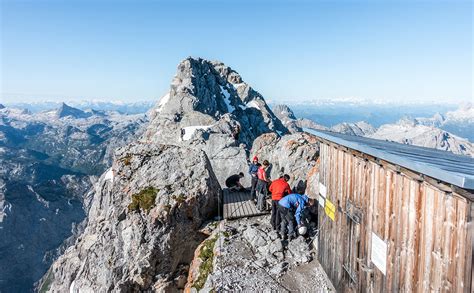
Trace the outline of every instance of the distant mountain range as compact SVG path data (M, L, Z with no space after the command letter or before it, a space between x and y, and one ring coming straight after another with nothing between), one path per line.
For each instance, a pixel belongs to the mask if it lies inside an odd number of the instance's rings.
M463 155L474 156L474 144L468 140L474 139L474 108L472 104L466 104L453 111L449 111L444 115L437 113L431 117L427 118L414 118L404 117L396 122L384 124L377 128L364 121L360 121L353 123L345 122L337 124L331 127L327 127L315 123L312 125L308 124L301 128L310 128L318 130L327 130L352 135L362 136L407 144L439 149ZM295 114L288 106L282 105L277 105L273 107L275 113L284 123L290 129L294 131L300 131L299 127L301 119L297 119Z
M55 109L34 113L26 109L18 109L0 106L0 292L27 292L31 290L32 285L44 272L54 257L55 251L64 240L79 230L78 225L86 215L90 199L86 194L99 175L111 164L113 152L116 148L134 139L143 131L142 126L148 121L145 114L126 115L111 111L81 110L62 103Z
M83 111L92 109L102 111L115 111L124 114L136 114L145 113L155 105L156 101L121 102L123 101L108 101L86 100L80 101L66 101L67 105ZM63 102L49 101L40 101L36 102L14 102L4 103L4 106L11 108L22 109L26 109L32 113L36 113L62 107Z
M460 104L446 103L389 103L379 103L355 100L334 100L333 102L329 101L317 101L303 104L298 102L291 102L287 104L293 111L298 118L306 118L324 126L331 127L341 123L355 123L360 121L364 121L377 128L383 124L392 123L406 116L413 117L431 117L438 113L444 113L456 110Z

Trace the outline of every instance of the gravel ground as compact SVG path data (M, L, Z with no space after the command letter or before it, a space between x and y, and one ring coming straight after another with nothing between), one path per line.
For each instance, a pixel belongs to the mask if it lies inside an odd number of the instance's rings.
M219 292L227 291L290 292L336 292L316 259L315 251L310 244L311 238L298 237L290 242L280 240L270 226L270 216L263 216L224 222L220 226L220 236L216 244L216 255L214 259L214 269L207 280L204 291L214 288Z

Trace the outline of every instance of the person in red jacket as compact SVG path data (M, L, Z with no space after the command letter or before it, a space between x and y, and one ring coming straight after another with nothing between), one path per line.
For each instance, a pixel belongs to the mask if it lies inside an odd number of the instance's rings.
M257 210L262 211L266 210L266 200L268 188L268 184L270 181L268 174L270 163L266 160L264 160L262 166L259 167L257 174L258 179L257 186L257 207L256 205Z
M278 211L278 202L285 196L292 193L292 191L288 183L290 176L286 174L278 179L272 182L269 188L272 196L272 204L271 223L274 230L279 231L280 227L281 217Z

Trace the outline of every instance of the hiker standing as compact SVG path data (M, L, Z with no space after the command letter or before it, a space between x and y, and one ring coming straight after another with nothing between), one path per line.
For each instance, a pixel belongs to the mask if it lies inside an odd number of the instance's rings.
M257 188L257 210L262 211L264 211L266 202L265 202L267 195L268 190L267 188L269 181L267 174L267 170L270 165L270 163L266 160L264 160L262 166L259 167L257 174L258 179Z
M272 182L269 188L272 198L271 224L274 230L279 231L280 227L281 218L280 214L278 210L278 202L285 196L292 193L291 189L288 183L290 176L285 174L278 179Z
M260 165L258 162L258 157L254 155L252 163L249 164L249 173L251 176L251 195L252 199L256 200L256 188L258 180L258 175L257 175Z
M290 240L296 238L295 227L295 221L298 226L302 225L301 217L305 206L314 205L314 199L309 199L307 195L303 195L292 193L282 198L278 203L278 207L281 217L280 232L284 239L288 236ZM287 233L288 228L288 234Z

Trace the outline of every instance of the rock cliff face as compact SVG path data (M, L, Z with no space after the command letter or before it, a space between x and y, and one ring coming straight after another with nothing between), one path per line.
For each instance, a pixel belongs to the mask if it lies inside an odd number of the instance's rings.
M216 210L220 189L207 157L204 152L177 146L156 144L152 145L137 143L117 150L115 162L111 169L101 177L95 188L95 192L85 231L69 249L52 266L43 283L43 289L48 289L53 292L79 292L103 292L107 291L124 292L137 292L147 290L176 289L177 285L172 281L181 274L181 266L187 264L192 260L194 249L203 240L198 230L203 221L211 216Z
M267 159L271 164L271 170L270 174L272 180L279 178L284 173L289 174L292 179L288 182L293 189L297 187L301 189L306 187L306 173L315 165L319 152L319 146L314 136L306 133L297 133L280 137L275 134L270 133L261 136L255 140L252 149L252 156L256 155L262 160Z
M163 97L153 111L154 116L144 136L145 140L151 142L165 142L171 144L188 146L205 151L209 158L219 181L222 186L227 177L240 171L247 169L246 159L253 140L262 134L271 132L283 135L289 132L270 109L261 95L244 82L239 74L221 62L213 62L202 59L187 58L179 64L177 73L172 82L170 92Z
M334 126L329 129L332 131L350 135L363 136L368 136L373 134L376 130L373 126L368 123L364 121L358 121L360 122L352 123L341 123Z
M295 113L286 105L281 104L279 105L275 105L272 109L275 114L283 123L287 127L291 133L301 132L305 128L309 128L317 130L327 130L328 128L322 125L318 124L311 120L307 119L296 118Z

